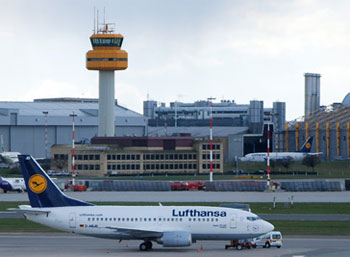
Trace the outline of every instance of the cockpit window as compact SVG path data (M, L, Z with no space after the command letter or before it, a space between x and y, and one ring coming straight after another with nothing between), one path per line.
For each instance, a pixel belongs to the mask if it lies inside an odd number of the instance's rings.
M256 217L247 217L247 220L252 221L260 220L261 218L258 216L254 216Z

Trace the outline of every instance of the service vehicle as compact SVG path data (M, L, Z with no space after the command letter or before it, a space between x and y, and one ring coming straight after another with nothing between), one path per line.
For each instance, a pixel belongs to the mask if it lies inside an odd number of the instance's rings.
M258 246L263 246L263 248L269 248L272 246L274 246L278 248L282 247L283 243L282 242L282 236L281 232L277 231L273 231L264 235L257 237L255 241L257 247Z

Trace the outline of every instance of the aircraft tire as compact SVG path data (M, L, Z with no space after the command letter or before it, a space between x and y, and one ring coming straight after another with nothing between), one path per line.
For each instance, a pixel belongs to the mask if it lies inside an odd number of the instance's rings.
M148 249L146 243L141 243L139 247L140 251L147 251Z

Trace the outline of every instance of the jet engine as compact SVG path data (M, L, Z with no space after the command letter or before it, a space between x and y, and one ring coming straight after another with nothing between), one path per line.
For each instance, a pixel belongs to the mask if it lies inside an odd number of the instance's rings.
M173 232L164 232L162 237L160 238L159 243L163 244L164 247L179 247L190 246L192 242L192 238L190 233L186 231L175 231Z

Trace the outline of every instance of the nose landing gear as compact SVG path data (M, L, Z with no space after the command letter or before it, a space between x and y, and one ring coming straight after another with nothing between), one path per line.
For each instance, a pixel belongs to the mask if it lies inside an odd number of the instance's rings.
M146 241L142 243L141 243L139 247L139 248L141 251L145 251L152 250L152 247L153 245L151 241Z

